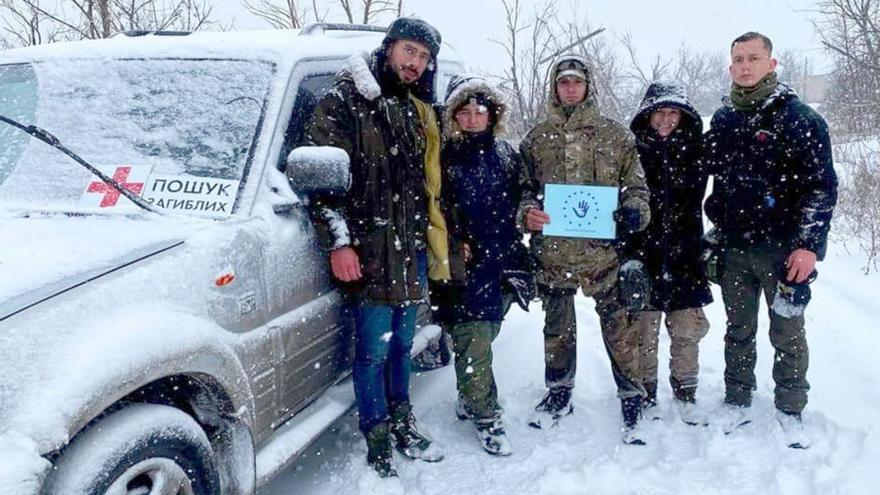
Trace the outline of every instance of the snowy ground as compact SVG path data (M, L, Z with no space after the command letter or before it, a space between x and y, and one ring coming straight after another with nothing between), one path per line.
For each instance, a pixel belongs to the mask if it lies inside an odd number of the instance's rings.
M773 352L768 340L766 315L762 315L759 337L758 387L753 408L758 421L727 437L717 425L690 427L677 420L667 383L668 337L661 332L661 403L664 419L651 425L653 438L648 446L628 446L621 444L619 408L592 301L578 296L579 366L574 398L576 412L548 432L527 427L527 415L543 394L542 313L537 302L529 313L513 308L495 345L495 368L508 431L515 450L510 458L494 458L482 452L468 423L456 420L454 413L454 375L451 367L429 372L414 380L413 396L416 413L422 424L448 449L447 459L437 464L416 463L396 457L402 487L376 481L365 468L365 446L352 413L340 420L305 453L302 459L261 490L259 495L380 493L435 494L692 494L877 494L880 467L880 361L875 356L880 343L879 274L861 275L859 260L833 245L827 260L819 265L820 277L814 288L814 299L807 311L807 331L811 348L810 403L804 417L813 439L812 449L801 451L786 448L773 415L771 365ZM723 339L725 320L719 292L715 292L717 302L706 309L713 327L701 346L701 383L697 399L710 413L720 404L723 394Z

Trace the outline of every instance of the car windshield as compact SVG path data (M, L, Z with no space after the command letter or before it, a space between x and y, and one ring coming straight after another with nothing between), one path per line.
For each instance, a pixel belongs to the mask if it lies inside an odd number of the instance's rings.
M248 168L275 67L272 63L250 60L162 59L118 59L114 60L60 60L0 65L0 114L26 125L36 125L57 137L64 146L160 210L224 218L231 214ZM140 211L129 200L58 150L5 123L0 123L0 211L58 211L80 213L130 213Z

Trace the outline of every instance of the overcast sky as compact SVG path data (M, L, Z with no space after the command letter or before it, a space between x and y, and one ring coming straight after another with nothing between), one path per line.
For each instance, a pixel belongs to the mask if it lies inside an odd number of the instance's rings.
M698 49L725 49L736 36L750 30L760 31L770 36L778 50L794 49L800 51L812 61L814 72L821 73L828 69L828 62L810 22L810 14L802 11L810 8L814 0L730 0L723 2L696 0L642 0L598 1L584 0L577 3L581 12L588 15L591 26L607 28L616 34L631 33L641 59L647 61L657 55L670 56L683 44ZM488 39L504 37L504 15L500 0L405 0L405 12L422 17L440 30L445 40L455 48L471 69L497 70L506 65L503 50ZM238 0L213 0L216 16L226 21L234 18L236 29L256 29L268 27L265 22L247 12ZM559 0L565 12L569 12L569 0ZM537 0L523 0L530 6L541 2Z

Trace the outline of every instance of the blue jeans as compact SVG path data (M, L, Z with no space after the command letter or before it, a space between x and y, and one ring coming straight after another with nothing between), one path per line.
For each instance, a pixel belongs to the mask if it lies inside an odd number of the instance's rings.
M383 305L363 303L360 307L357 322L353 376L356 400L359 417L359 428L365 434L378 424L389 419L389 404L409 401L409 387L411 364L411 351L418 309L416 305L405 306ZM426 284L426 256L420 255L418 261L420 279Z

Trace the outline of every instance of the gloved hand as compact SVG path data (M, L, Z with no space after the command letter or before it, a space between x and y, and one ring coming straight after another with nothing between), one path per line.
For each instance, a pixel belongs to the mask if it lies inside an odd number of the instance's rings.
M723 275L724 267L724 253L722 248L718 247L708 247L703 250L700 260L701 259L704 274L709 281L720 286Z
M630 313L635 312L643 311L647 308L650 301L651 284L649 275L645 266L641 261L635 260L628 260L620 268L618 273L619 285L618 297L619 301Z
M783 276L778 279L776 291L771 307L772 311L781 316L787 318L794 318L802 315L808 302L811 300L811 290L809 286L818 276L818 272L815 269L804 282L800 283L789 281Z
M704 274L710 282L720 285L724 269L724 250L721 244L719 235L716 229L713 228L702 237L701 241L703 249L700 259Z
M536 297L537 289L534 277L529 271L512 269L507 269L502 271L502 279L511 290L515 301L524 311L528 311L529 302Z
M630 234L637 232L641 224L642 216L639 210L633 207L623 207L613 211L613 217L617 225L619 232Z

